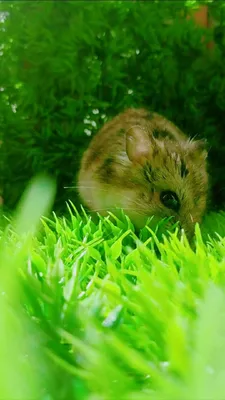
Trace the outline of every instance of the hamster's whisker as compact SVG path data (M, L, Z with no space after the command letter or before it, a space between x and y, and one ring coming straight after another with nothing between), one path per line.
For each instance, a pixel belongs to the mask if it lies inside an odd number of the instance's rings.
M115 208L117 207L113 208L111 206L109 210L109 208L100 208L92 210L89 211L89 214L94 213L101 211L105 211L114 213L113 212L114 210L119 211L117 210L121 211L121 210L125 212L126 215L126 211L135 211L138 215L143 216L147 216L146 213L142 212L136 208L121 208L123 209L119 208Z
M84 188L96 188L93 186L85 186L75 185L73 186L65 186L62 188L67 189L72 189L77 188L75 189Z
M190 215L191 222L193 223L194 222L192 214L190 212L189 216Z
M94 209L88 212L91 212L106 211L111 212L113 210L118 210L116 211L120 210L118 211L124 210L137 211L137 209L135 208L127 208L129 207L123 208L111 207L109 208L100 208Z
M96 189L96 187L94 186L87 186L76 185L72 186L65 186L64 189L82 189L80 188L85 189ZM138 207L141 205L136 201L132 199L132 200L127 196L123 195L124 199L128 200L129 202L131 201L134 206L136 205ZM101 192L99 191L103 192L108 193L108 189L103 188L99 188L98 186L98 191ZM106 209L107 211L107 208Z
M78 189L82 188L87 189L96 189L96 187L94 186L87 186L76 185L72 186L65 186L64 189ZM108 192L108 189L103 188L99 188L98 186L98 191L105 192L109 193ZM139 207L140 205L139 203L132 199L132 203L137 206ZM131 201L129 197L130 196L127 196L123 195L124 199L127 199L125 200Z
M96 187L94 186L65 186L62 188L67 189L96 189ZM108 192L108 190L103 188L98 188L98 191L107 192Z

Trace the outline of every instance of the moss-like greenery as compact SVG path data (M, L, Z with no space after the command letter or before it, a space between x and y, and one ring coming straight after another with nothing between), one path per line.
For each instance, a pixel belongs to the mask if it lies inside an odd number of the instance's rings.
M213 204L221 208L225 200L224 183L224 134L225 80L224 57L225 43L223 38L224 14L225 9L222 1L160 1L138 2L121 1L107 2L51 1L19 2L1 1L0 7L4 17L0 26L1 62L0 130L3 135L4 168L2 175L5 207L13 208L30 178L41 171L46 171L57 177L58 185L55 208L65 210L65 201L69 198L76 203L76 189L64 189L75 185L75 179L81 156L90 139L89 135L95 133L106 120L126 107L137 107L144 106L162 113L179 125L189 136L206 137L209 143L213 190ZM208 5L210 14L217 22L215 29L203 29L187 17L199 3ZM215 50L209 51L205 45L214 35L216 42Z

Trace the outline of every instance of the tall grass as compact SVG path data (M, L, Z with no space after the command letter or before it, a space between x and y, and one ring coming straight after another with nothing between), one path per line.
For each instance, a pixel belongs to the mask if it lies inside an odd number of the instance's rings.
M0 339L0 398L5 399L127 399L225 399L225 373L225 295L224 291L225 275L225 213L207 215L202 227L196 226L195 248L190 247L183 234L180 238L176 226L170 234L165 232L166 221L154 228L151 222L138 235L125 214L119 220L115 218L100 218L96 223L85 212L79 215L72 203L68 204L68 215L60 219L54 213L49 215L55 191L54 183L47 178L41 177L34 181L26 191L14 217L2 231L0 254L1 273L0 310L1 320Z

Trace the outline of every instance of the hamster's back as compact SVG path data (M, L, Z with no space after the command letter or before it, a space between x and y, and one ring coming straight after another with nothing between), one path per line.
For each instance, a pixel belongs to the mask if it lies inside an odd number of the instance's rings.
M81 167L81 173L90 169L93 171L95 169L109 157L113 157L119 161L121 157L130 164L125 151L125 136L127 131L134 126L141 126L156 137L162 138L167 137L171 140L178 141L187 139L186 135L170 121L163 116L157 113L149 111L143 108L139 109L130 108L121 113L103 125L103 126L93 138L88 148L83 156Z

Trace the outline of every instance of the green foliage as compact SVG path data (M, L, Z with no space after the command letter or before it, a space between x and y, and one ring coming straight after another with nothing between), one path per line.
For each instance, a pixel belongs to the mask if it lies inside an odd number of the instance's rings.
M7 13L8 17L0 22L1 62L0 68L1 86L0 106L2 111L0 118L0 130L3 135L4 168L2 174L5 205L9 208L13 208L30 178L39 172L47 172L56 177L58 185L55 209L65 209L65 200L76 200L76 189L66 190L66 186L73 186L82 153L90 140L87 134L94 134L104 121L128 106L144 106L165 114L192 136L207 137L210 149L210 160L212 164L213 203L220 207L225 200L224 183L224 92L225 88L224 65L224 42L223 33L225 8L223 2L212 1L208 2L211 14L217 19L216 35L217 45L213 52L207 51L201 37L204 33L206 42L214 33L205 31L186 18L187 13L198 6L198 1L180 1L172 2L160 1L138 2L119 1L109 2L63 2L55 1L15 2L1 1L1 13Z
M137 236L131 223L125 215L119 220L114 218L100 218L95 222L84 212L79 215L72 203L68 206L69 217L60 218L54 214L52 218L42 217L42 228L38 231L40 216L47 213L51 206L54 193L54 185L48 178L38 177L29 187L24 195L13 221L1 232L0 253L1 292L0 301L1 322L0 339L0 397L14 399L36 398L45 400L64 399L150 399L219 399L225 398L224 372L225 330L224 302L225 268L225 214L210 214L205 220L201 231L196 225L195 249L191 248L184 236L178 239L177 230L167 235L163 221L160 227L151 229L152 222ZM31 206L35 208L35 213L30 213Z
M52 205L55 192L55 183L41 175L28 187L11 222L3 218L0 233L0 397L10 399L36 398L45 400L66 399L176 399L225 399L224 373L225 331L224 305L225 301L225 212L206 215L201 231L196 225L195 245L191 248L184 236L179 237L177 226L168 234L165 220L155 227L154 217L138 235L127 216L93 219L75 207L76 190L66 191L63 186L73 186L81 155L89 140L87 133L95 133L105 120L129 106L145 106L165 114L191 135L205 136L209 141L214 203L220 207L224 202L223 145L224 115L224 2L206 1L218 24L215 30L217 45L211 54L202 43L202 33L207 41L214 34L195 26L185 15L200 2L189 1L159 2L55 2L0 2L1 11L9 15L0 21L1 64L0 129L3 150L1 160L5 204L8 209L13 209L29 178L46 171L55 177L58 185L55 209L62 211L66 199L71 198L63 217L57 212L50 217L40 217L47 214Z

